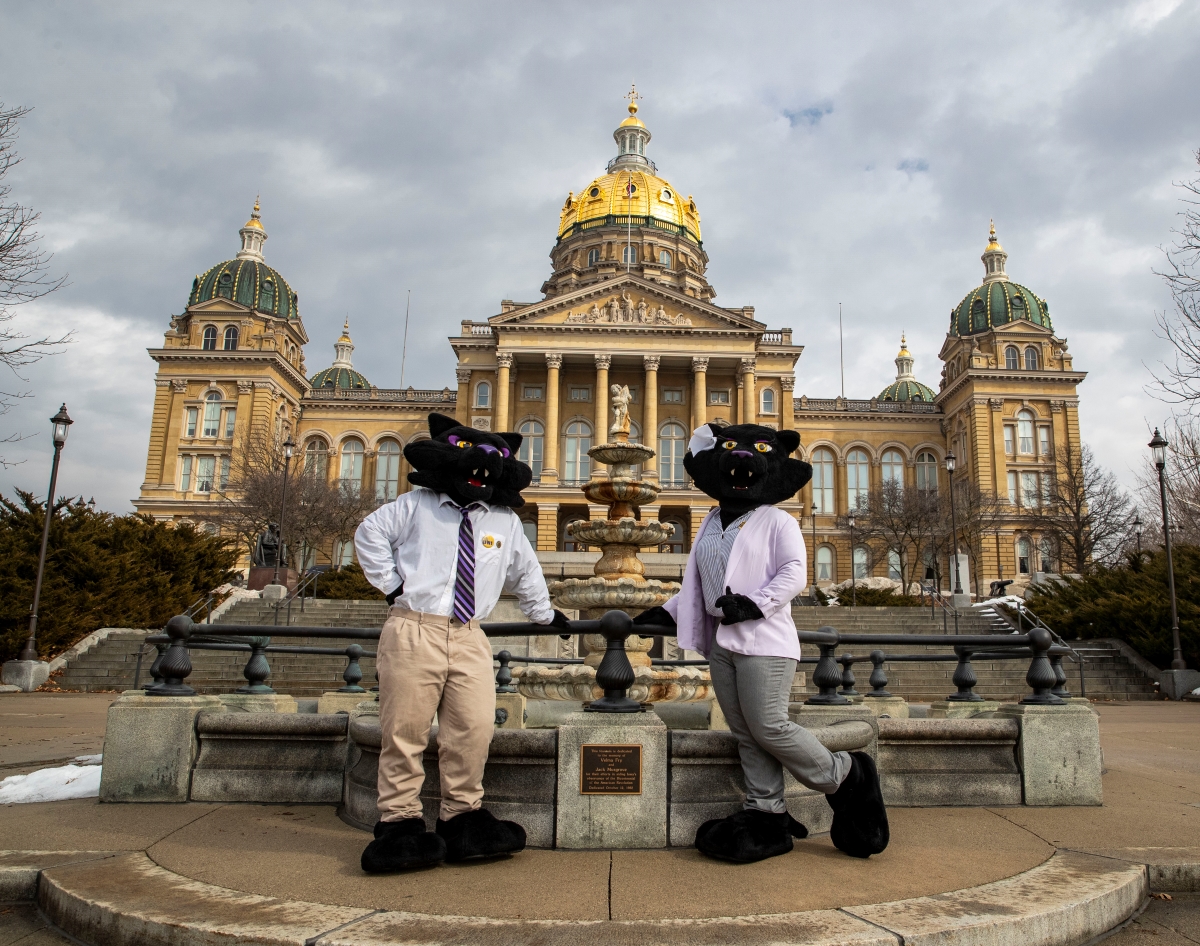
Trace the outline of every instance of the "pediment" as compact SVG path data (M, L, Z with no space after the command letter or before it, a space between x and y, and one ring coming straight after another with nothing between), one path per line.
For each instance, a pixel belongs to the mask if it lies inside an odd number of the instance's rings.
M214 298L188 307L188 313L198 313L215 314L219 313L242 314L252 311L250 307L222 297Z
M630 274L593 284L488 319L493 326L566 326L593 329L645 329L649 328L746 330L761 331L764 326L739 312L731 312Z

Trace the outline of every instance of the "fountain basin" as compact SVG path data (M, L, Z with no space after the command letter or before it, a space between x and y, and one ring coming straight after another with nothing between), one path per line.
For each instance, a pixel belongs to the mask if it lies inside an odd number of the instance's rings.
M668 523L662 523L656 520L638 520L629 517L616 520L581 520L569 523L567 527L567 534L591 545L601 546L606 543L617 543L639 547L655 545L662 543L674 535L674 526Z
M624 577L612 579L595 576L587 579L567 579L549 583L549 590L557 608L586 610L597 609L606 610L614 608L639 611L663 604L681 590L678 582L665 582L655 579Z
M588 483L582 489L589 501L600 505L619 506L619 518L627 518L633 507L650 504L656 500L660 491L658 487L641 481L626 477L616 477L605 480L596 480Z
M605 691L595 684L596 669L579 663L560 667L540 667L535 665L514 668L512 672L518 692L530 699L591 701L602 697ZM698 702L712 699L711 684L708 672L698 667L660 668L645 666L634 666L634 681L628 691L629 698L638 702Z

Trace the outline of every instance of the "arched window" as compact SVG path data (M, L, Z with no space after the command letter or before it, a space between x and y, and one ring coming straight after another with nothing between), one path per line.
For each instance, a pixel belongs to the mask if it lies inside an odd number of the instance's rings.
M216 327L211 325L204 328L202 336L202 350L216 350L218 333Z
M813 469L812 479L813 513L831 515L835 512L834 502L835 490L834 486L835 460L831 450L824 448L819 448L813 452L811 461Z
M833 549L827 545L821 545L816 552L816 581L833 581L835 574L835 567Z
M659 257L659 263L664 267L670 268L672 260L671 253L666 250L660 250Z
M1039 570L1043 572L1050 573L1054 572L1053 561L1054 560L1052 543L1049 537L1043 537L1039 544Z
M544 427L540 421L531 419L523 422L520 426L518 431L522 436L522 442L518 452L518 459L530 467L533 472L533 479L535 483L539 480L543 463L544 435Z
M770 388L764 388L761 393L761 413L765 415L772 415L776 413L775 406L776 399L774 390Z
M538 534L537 536L538 529L536 520L526 519L522 521L522 530L531 547L537 549Z
M1027 575L1030 574L1030 567L1031 549L1029 540L1026 538L1022 538L1017 541L1016 553L1017 555L1017 570L1019 574Z
M221 403L222 398L220 393L214 391L206 394L201 435L205 437L218 437L220 425Z
M902 581L901 560L900 554L896 550L892 549L887 552L888 568L888 578L894 581Z
M674 532L671 537L659 546L659 551L663 553L678 554L683 554L686 550L686 530L682 522L677 519L664 520L664 524L669 524L674 526Z
M622 248L622 263L631 265L638 263L638 248L632 244L628 244Z
M584 516L574 515L567 518L563 523L561 538L562 550L570 552L579 551L586 551L589 547L584 543L576 539L569 535L567 531L570 524L577 521L587 521Z
M592 428L586 421L574 421L567 425L564 447L564 479L566 483L582 484L590 478L590 459L588 452L592 445Z
M869 577L869 552L867 548L863 546L857 546L854 550L853 554L854 570L854 576L857 580Z
M588 251L587 258L587 264L589 267L598 265L600 258L600 250L597 248L593 248Z
M483 381L478 384L476 388L475 405L476 408L488 408L490 405L490 395L491 387L489 382Z
M326 443L322 440L314 438L306 444L304 459L304 472L322 480L326 479L328 464L328 449Z
M919 453L916 462L916 484L918 489L933 492L937 491L938 464L934 454L928 451Z
M1009 370L1017 370L1019 367L1019 353L1016 347L1010 346L1005 351L1005 367Z
M376 499L380 501L390 501L397 498L399 491L399 477L401 450L399 444L392 440L384 440L378 445L376 467Z
M342 446L340 462L339 478L341 489L348 493L357 494L361 486L363 468L364 448L362 443L356 440L347 440Z
M665 487L682 487L685 483L685 475L683 460L686 449L685 430L682 425L674 422L668 422L661 427L658 443L658 457L660 484Z
M848 504L850 509L863 508L867 505L869 490L869 457L864 450L856 448L850 451L846 461L847 495Z
M224 350L230 351L238 349L239 335L239 331L236 326L230 325L225 329L224 336Z
M1017 414L1018 428L1019 451L1023 454L1032 454L1034 450L1034 426L1032 413L1026 410L1022 410Z
M892 482L903 488L904 482L904 460L902 455L898 450L890 449L885 451L882 457L882 478L885 483Z
M1025 370L1037 370L1039 366L1039 361L1037 349L1033 347L1027 347L1024 352Z

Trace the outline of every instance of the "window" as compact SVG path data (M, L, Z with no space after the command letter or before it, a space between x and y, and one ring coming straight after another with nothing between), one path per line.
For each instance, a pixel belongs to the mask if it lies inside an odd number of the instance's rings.
M902 455L898 450L890 449L884 452L882 459L882 478L885 483L892 482L903 488L904 482L904 460Z
M533 520L522 520L522 530L527 540L535 550L537 547L537 522Z
M571 517L563 523L563 529L561 537L562 547L563 551L571 552L582 551L586 551L589 547L584 543L576 539L568 534L567 530L571 523L581 521L588 521L583 517L575 515Z
M340 540L335 544L334 557L334 563L335 567L340 569L349 565L353 562L353 555L354 549L353 542L348 540Z
M1027 347L1024 353L1025 359L1025 366L1026 370L1037 370L1039 366L1039 362L1038 353L1036 349L1032 347Z
M215 350L217 346L217 330L215 326L206 326L203 331L202 340L202 350Z
M683 404L683 390L680 388L664 388L661 393L661 399L663 403L676 404Z
M1017 348L1011 346L1005 349L1005 367L1009 370L1017 370L1019 367L1019 354Z
M323 440L313 439L308 442L305 449L304 472L324 480L327 473L328 457L327 446Z
M937 488L938 466L936 458L931 452L926 451L918 454L916 462L916 484L919 490L936 492Z
M898 551L892 549L887 552L888 566L888 578L894 581L903 581L901 563L901 557Z
M234 437L236 422L236 408L228 408L225 413L225 428L224 437L227 439Z
M622 263L630 265L638 263L637 247L628 244L622 248Z
M237 350L239 339L239 331L237 327L231 325L226 328L224 334L224 350L228 351Z
M1039 442L1039 455L1044 458L1049 457L1051 452L1050 447L1050 431L1048 426L1042 426L1038 428Z
M1040 495L1038 487L1038 474L1035 472L1020 472L1021 498L1021 504L1026 507L1032 508L1038 506L1040 501Z
M205 401L201 436L214 438L218 436L220 424L221 406L221 395L216 392L210 392L206 397Z
M664 267L670 267L672 262L671 253L666 250L661 250L659 254L659 263Z
M538 482L542 470L544 442L544 428L541 422L534 420L526 420L520 426L518 431L522 436L522 442L518 452L518 459L532 469L534 482Z
M812 480L813 506L812 513L825 515L834 514L834 487L835 465L833 453L825 448L819 448L813 452L811 463L813 468Z
M183 456L181 459L181 469L180 490L186 492L191 489L192 456Z
M686 531L682 522L676 519L665 520L664 524L669 524L673 526L675 530L671 537L659 546L659 551L663 553L674 554L683 554L685 551L685 539Z
M864 450L855 448L848 454L846 463L847 491L848 504L850 509L861 508L866 506L870 486L869 481L869 459L867 454Z
M1020 454L1032 454L1034 450L1034 433L1033 414L1028 411L1022 411L1017 414L1017 420Z
M527 385L523 387L523 399L529 401L541 401L543 398L543 388L540 386Z
M1015 437L1014 428L1010 425L1004 425L1004 449L1006 454L1013 455L1015 448Z
M197 428L198 416L198 408L191 407L186 409L185 432L185 436L190 438L195 437Z
M197 466L196 485L197 492L211 492L213 488L215 467L215 457L209 456L198 458Z
M1054 571L1053 564L1053 550L1049 537L1043 537L1040 542L1038 554L1040 571L1049 573Z
M570 386L568 395L569 401L582 402L590 401L591 388L587 386Z
M490 383L485 381L479 383L476 388L475 408L488 408L490 405Z
M1020 538L1017 543L1017 570L1019 574L1027 575L1030 574L1030 544L1029 540L1025 538Z
M221 458L218 489L222 492L226 491L229 481L231 460L228 456Z
M853 556L854 577L857 579L863 579L869 577L869 555L867 547L858 546L854 549Z
M1007 474L1007 482L1008 502L1012 505L1016 505L1018 500L1017 493L1017 473L1010 470Z
M564 454L564 478L566 483L583 483L590 478L590 458L587 452L591 447L592 428L586 421L574 421L567 425Z
M341 453L339 477L342 490L348 493L357 493L360 487L362 479L364 449L362 443L355 439L344 442Z
M730 391L726 389L709 390L709 395L708 404L726 405L730 403Z
M816 581L834 581L834 557L832 548L827 545L822 545L817 549L816 556Z
M662 426L658 443L659 473L661 485L665 487L682 487L685 482L685 474L683 460L686 449L686 433L684 427L678 423L670 422Z
M770 388L765 388L761 393L761 413L765 415L772 415L776 413L775 406L776 399L774 390Z
M392 440L384 440L378 445L376 467L376 499L380 501L390 501L397 498L399 491L399 478L401 451L399 444Z
M598 248L594 248L588 251L587 260L587 266L594 266L598 265L600 258L600 251Z

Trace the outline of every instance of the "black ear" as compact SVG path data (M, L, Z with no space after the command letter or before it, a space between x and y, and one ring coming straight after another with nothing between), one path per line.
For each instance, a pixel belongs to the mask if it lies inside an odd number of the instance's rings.
M442 414L437 412L432 412L429 416L429 423L430 435L435 438L460 425L457 419Z
M510 451L514 454L518 451L524 439L520 433L512 432L502 432L495 435L504 440L508 444Z
M783 430L777 432L776 439L787 455L791 455L799 447L801 440L799 433L792 430Z

